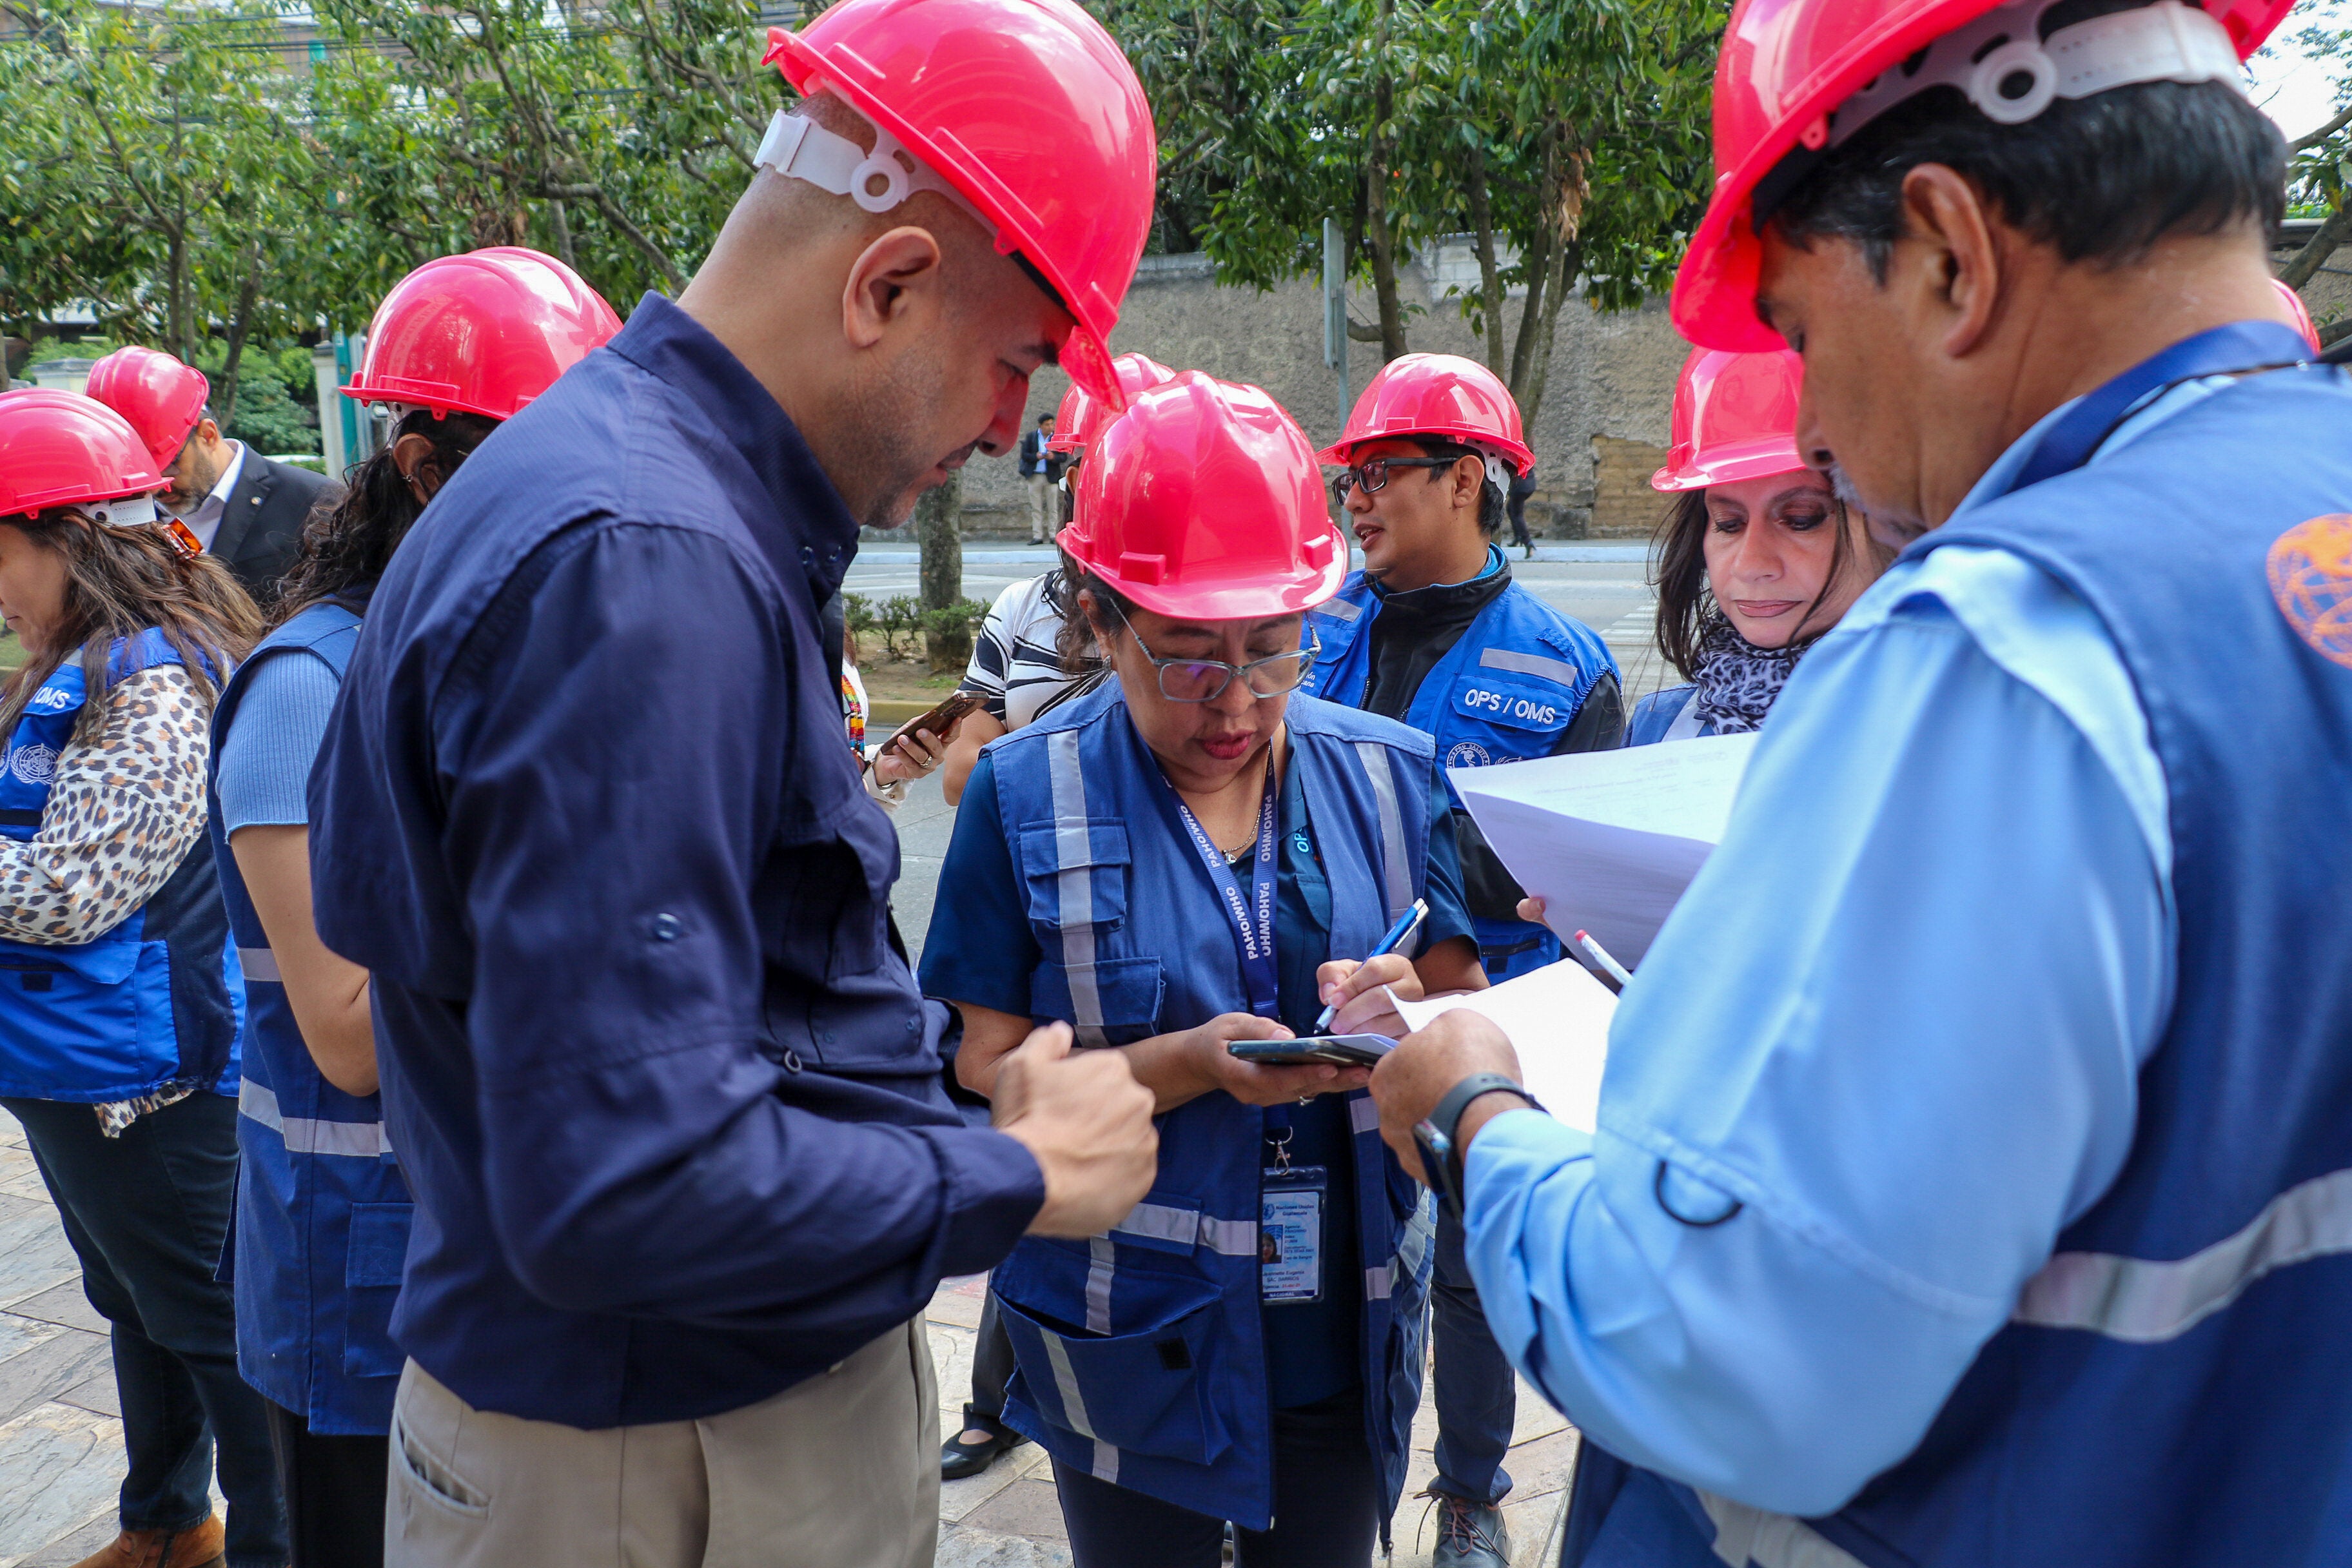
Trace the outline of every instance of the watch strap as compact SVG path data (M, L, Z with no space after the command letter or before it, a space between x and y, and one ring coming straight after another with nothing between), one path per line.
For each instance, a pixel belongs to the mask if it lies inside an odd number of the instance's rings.
M1449 1182L1458 1200L1464 1194L1466 1180L1466 1158L1458 1131L1459 1121L1468 1106L1475 1100L1492 1092L1507 1092L1523 1100L1529 1108L1540 1110L1545 1109L1524 1085L1500 1073L1480 1072L1462 1079L1442 1098L1429 1118L1431 1125L1443 1135L1449 1148Z

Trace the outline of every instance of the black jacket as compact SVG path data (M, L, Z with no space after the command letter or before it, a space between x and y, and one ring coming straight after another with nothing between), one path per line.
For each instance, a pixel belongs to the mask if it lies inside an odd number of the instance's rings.
M248 447L237 483L228 499L210 550L265 608L275 599L277 583L292 564L306 519L321 498L341 489L329 479L302 468L273 461Z

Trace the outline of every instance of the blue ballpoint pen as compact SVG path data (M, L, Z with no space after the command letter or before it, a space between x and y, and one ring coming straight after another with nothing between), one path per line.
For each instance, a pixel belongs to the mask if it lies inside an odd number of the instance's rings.
M1426 900L1417 899L1397 921L1368 956L1366 961L1397 951L1411 940L1427 916L1428 907ZM1339 1009L1339 1003L1325 1008L1316 1022L1315 1030L1318 1035L1328 1029Z

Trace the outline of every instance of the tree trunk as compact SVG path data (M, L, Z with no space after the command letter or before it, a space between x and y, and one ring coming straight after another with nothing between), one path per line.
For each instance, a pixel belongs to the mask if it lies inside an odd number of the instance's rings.
M1581 245L1567 244L1557 247L1548 282L1542 324L1530 373L1522 389L1515 393L1525 427L1531 432L1546 392L1549 365L1556 338L1558 320L1580 262Z
M961 604L961 473L951 471L946 484L926 493L917 504L916 519L920 552L920 601L925 612L948 610ZM972 643L969 627L944 628L928 622L923 632L929 670L934 675L961 672L969 661Z
M1559 139L1557 126L1544 132L1544 147L1538 195L1538 212L1544 216L1536 224L1524 266L1528 287L1514 342L1508 381L1515 399L1525 406L1525 392L1529 386L1543 332L1554 258L1560 239L1549 216L1557 211L1560 186Z
M1487 349L1487 365L1498 377L1507 375L1502 316L1504 295L1496 258L1489 185L1483 143L1474 144L1469 173L1469 196L1475 242L1481 272L1481 302Z
M184 363L194 363L194 353L188 298L186 246L184 227L172 232L168 247L168 302L169 328L174 353Z
M2299 291L2340 246L2352 237L2352 199L2339 203L2306 244L2280 271L2279 279Z
M561 197L550 199L548 210L551 232L556 242L559 257L576 272L578 268L572 237L569 226L565 201Z
M240 283L236 310L229 324L224 364L214 396L217 398L216 417L224 433L232 433L242 357L257 302L260 279L260 245L257 239L247 244L244 272Z

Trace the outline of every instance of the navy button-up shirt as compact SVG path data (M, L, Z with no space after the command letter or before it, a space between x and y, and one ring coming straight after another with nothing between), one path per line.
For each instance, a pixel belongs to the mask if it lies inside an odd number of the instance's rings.
M940 1087L943 1007L921 1000L886 910L899 863L893 828L859 786L819 621L855 551L856 524L775 401L723 346L668 300L648 295L623 332L492 436L436 499L378 588L310 785L317 924L329 945L372 971L387 1127L418 1206L394 1336L423 1367L475 1406L588 1428L704 1416L766 1398L919 1312L940 1277L987 1268L1010 1248L1044 1200L1039 1169L1016 1141L961 1123Z

